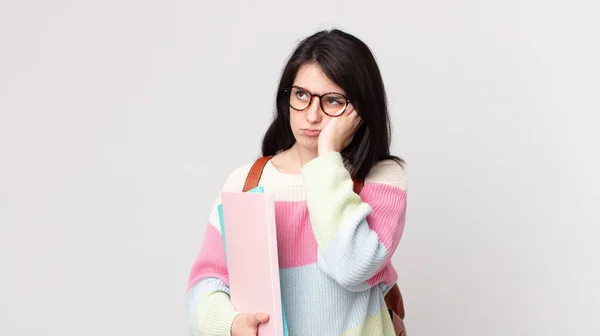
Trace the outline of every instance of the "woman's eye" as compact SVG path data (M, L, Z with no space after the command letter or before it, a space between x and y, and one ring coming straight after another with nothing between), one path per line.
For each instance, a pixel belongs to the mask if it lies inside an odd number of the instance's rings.
M332 105L338 105L341 103L335 99L334 99L331 98L327 100L327 104Z
M305 99L306 97L306 93L301 91L297 91L296 93L296 97L300 99Z

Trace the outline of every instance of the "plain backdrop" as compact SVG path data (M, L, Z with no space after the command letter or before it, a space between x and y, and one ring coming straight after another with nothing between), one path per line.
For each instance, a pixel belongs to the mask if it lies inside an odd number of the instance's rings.
M364 40L376 55L386 84L393 126L393 151L407 160L408 210L405 234L393 259L405 299L409 335L600 335L600 215L600 140L597 132L600 125L600 1L444 0L384 2L258 1L18 1L0 0L0 335L188 335L184 294L189 270L201 246L210 208L229 172L259 156L260 142L273 113L275 89L287 57L302 38L321 29L341 28Z

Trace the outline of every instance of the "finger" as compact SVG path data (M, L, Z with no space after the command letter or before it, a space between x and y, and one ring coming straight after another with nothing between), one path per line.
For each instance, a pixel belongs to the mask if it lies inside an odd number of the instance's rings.
M353 103L349 103L347 107L347 112L349 113L353 111L355 111L354 106L351 104Z
M248 315L247 323L247 327L250 328L245 332L249 332L249 334L245 334L243 335L250 336L248 335L257 336L258 328L259 324L261 323L260 318L261 318L260 314L256 314L252 315Z
M260 322L257 317L256 314L254 315L248 315L247 320L247 326L250 327L255 328Z
M359 117L357 120L357 121L354 127L356 129L360 128L363 124L363 122L362 118Z
M269 319L270 318L268 314L262 313L258 313L254 315L254 317L257 322L257 324L262 323L266 323Z
M348 113L346 114L351 115L358 115L357 111L356 110L352 104L349 104L348 107Z
M352 121L353 121L354 126L356 127L360 126L363 122L362 117L356 112L355 112L353 117L354 117Z
M351 113L347 116L351 120L355 122L359 122L362 118L361 117L358 113L358 111L353 109Z

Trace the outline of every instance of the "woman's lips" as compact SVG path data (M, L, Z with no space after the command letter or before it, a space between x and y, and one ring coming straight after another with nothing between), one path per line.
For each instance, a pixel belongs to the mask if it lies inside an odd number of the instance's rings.
M318 137L320 133L320 130L308 129L304 129L303 131L305 135L309 136L310 137Z

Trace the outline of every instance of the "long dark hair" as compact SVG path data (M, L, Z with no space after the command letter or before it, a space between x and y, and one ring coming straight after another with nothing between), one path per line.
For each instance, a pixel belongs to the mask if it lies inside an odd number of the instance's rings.
M351 175L358 179L364 179L372 167L380 160L392 159L404 166L404 160L390 154L391 129L387 106L387 99L382 78L375 59L367 45L354 36L339 30L334 29L329 31L320 31L302 40L291 55L282 73L276 96L276 114L263 139L262 148L263 155L273 155L282 150L288 149L296 142L290 124L288 99L284 90L292 86L297 73L302 65L313 63L318 65L328 78L342 88L362 119L363 124L357 131L351 143L342 151L342 155L351 167Z

